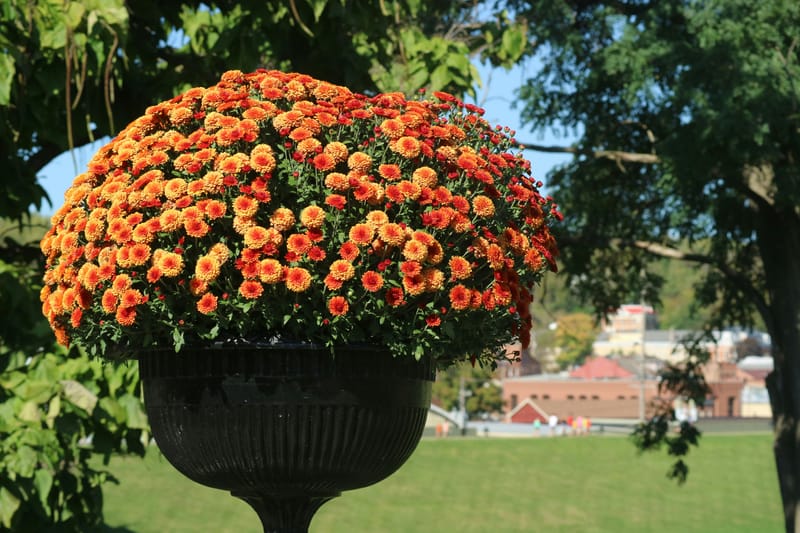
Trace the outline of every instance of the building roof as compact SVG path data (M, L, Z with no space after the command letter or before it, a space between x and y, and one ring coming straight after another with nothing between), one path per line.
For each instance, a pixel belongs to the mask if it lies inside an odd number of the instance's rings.
M576 378L589 379L629 378L635 375L623 368L614 360L603 357L589 357L582 366L570 373L570 377Z

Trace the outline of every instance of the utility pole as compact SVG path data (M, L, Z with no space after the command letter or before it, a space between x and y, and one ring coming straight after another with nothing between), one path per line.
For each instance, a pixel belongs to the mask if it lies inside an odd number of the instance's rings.
M641 347L639 361L639 379L640 383L639 400L639 421L644 423L645 417L645 372L646 350L645 343L647 327L647 313L644 301L644 291L642 291L641 305L642 321Z

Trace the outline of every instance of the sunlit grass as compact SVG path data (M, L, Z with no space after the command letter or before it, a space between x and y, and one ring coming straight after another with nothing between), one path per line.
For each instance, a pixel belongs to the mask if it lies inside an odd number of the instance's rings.
M778 532L782 529L780 502L769 435L704 436L699 449L691 451L689 481L682 487L664 477L670 460L663 454L638 455L627 439L616 437L424 440L407 464L396 475L370 488L349 492L323 506L312 523L311 533L399 532L439 533L563 531L573 533L610 532L695 532L699 533ZM261 532L259 520L248 506L223 492L201 487L182 477L155 451L144 461L129 459L114 461L111 466L122 485L106 487L106 531L149 533L203 531L249 533Z

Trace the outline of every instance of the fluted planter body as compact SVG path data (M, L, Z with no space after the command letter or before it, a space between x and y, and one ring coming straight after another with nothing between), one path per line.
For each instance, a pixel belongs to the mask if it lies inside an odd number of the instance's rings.
M139 358L146 407L155 441L167 459L188 478L207 486L225 490L248 502L258 513L266 531L306 531L313 514L322 503L344 491L368 486L389 476L406 461L420 440L429 406L434 370L430 361L395 359L386 351L375 347L353 346L338 348L332 356L330 349L301 344L243 344L208 348L186 348L179 355L164 351L145 352Z

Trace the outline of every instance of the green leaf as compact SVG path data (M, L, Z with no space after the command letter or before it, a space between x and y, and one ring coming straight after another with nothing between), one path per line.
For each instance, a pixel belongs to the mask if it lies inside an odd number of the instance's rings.
M55 420L59 415L61 411L61 395L55 395L50 401L48 408L46 419L47 426L50 428L53 428Z
M40 468L35 471L33 482L37 490L42 505L47 512L50 513L49 501L49 494L53 484L53 477L49 470L42 468Z
M40 422L42 415L39 404L33 401L26 401L23 405L18 415L18 419L28 422Z
M504 60L503 65L509 67L518 61L525 51L527 44L526 28L522 25L517 25L509 28L503 33L501 40L501 49L498 54Z
M119 403L125 410L127 420L126 423L129 428L138 429L148 429L148 420L144 410L143 405L139 398L132 395L125 395L119 398Z
M10 529L12 520L15 513L20 506L21 501L4 487L0 487L0 523L6 528Z
M0 56L0 106L7 106L10 102L10 94L14 76L15 74L15 62L13 57L10 53L5 53Z
M61 383L63 390L64 397L73 404L90 414L93 412L98 400L98 397L77 381L71 380L62 380Z
M38 403L43 403L49 400L54 393L53 384L45 381L30 381L21 384L14 389L15 395L24 400L29 400Z
M29 478L33 476L37 463L37 454L30 446L19 446L16 451L16 452L8 461L9 469L17 473L19 476Z

